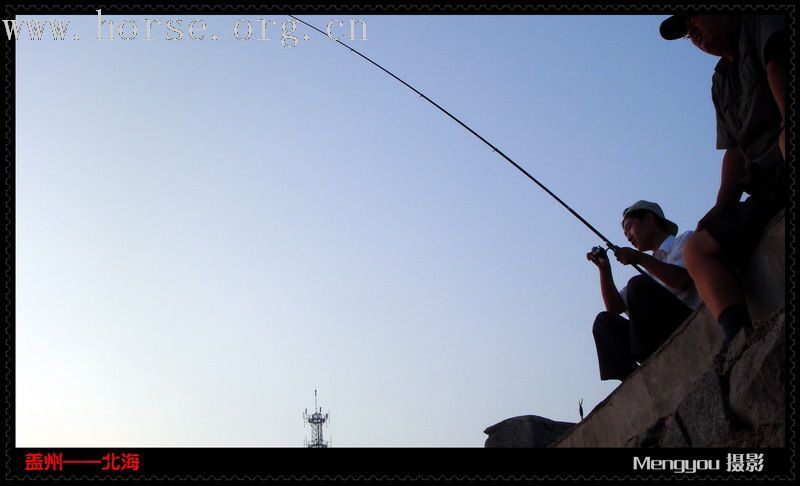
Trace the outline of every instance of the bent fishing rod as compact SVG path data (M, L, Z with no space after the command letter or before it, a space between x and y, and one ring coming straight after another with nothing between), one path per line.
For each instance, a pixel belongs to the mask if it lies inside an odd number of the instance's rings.
M568 205L560 198L521 166L509 157L502 151L470 127L437 103L405 81L390 71L357 50L343 43L338 39L331 38L327 33L297 17L291 15L287 15L291 18L327 37L344 47L373 65L405 86L421 97L457 123L488 146L496 153L517 169L554 199L574 216L603 241L611 251L616 253L619 247L615 245L579 214ZM630 264L640 273L646 276L646 273L636 264Z

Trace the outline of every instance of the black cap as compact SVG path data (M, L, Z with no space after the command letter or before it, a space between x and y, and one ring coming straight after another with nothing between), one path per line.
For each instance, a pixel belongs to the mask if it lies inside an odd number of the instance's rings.
M680 14L671 16L662 22L660 26L660 33L663 38L667 40L675 40L684 37L688 31L688 22L690 15L684 14Z

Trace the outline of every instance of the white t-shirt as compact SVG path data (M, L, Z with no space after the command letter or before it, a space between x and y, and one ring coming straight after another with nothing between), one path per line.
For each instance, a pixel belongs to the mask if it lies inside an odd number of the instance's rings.
M683 252L686 241L693 231L687 231L677 237L670 235L663 241L658 250L653 252L653 256L657 259L666 263L678 266L682 268L686 268L683 256ZM670 287L653 275L646 272L653 277L653 279L666 288L693 310L698 308L702 302L693 282L686 290L679 290ZM627 286L619 291L620 296L627 307Z

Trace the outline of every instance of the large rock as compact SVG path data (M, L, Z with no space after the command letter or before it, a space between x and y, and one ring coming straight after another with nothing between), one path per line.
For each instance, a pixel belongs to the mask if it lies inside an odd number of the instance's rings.
M725 401L726 392L720 378L713 369L703 375L692 392L691 391L678 407L677 414L682 424L691 447L724 447L730 444L732 437L732 425Z
M785 421L785 313L781 312L773 317L772 327L760 341L753 344L743 352L740 358L732 368L730 375L730 408L741 421L754 430L763 429L776 429L781 427ZM773 446L782 447L784 443L782 435L775 441L770 441Z
M552 447L783 447L785 443L785 282L786 278L785 239L785 219L782 211L767 227L754 253L741 269L743 288L754 327L752 335L741 334L735 339L726 355L718 355L723 336L719 324L704 306L692 314L657 351L592 411L588 417L565 434Z
M676 414L669 416L665 421L665 430L661 438L660 447L665 448L681 448L690 447L690 443L680 417Z
M511 418L486 428L484 432L488 435L484 447L525 448L541 448L548 447L575 425L574 423L558 422L538 416L530 415Z
M785 249L786 236L785 231L785 213L782 209L768 226L754 252L742 270L742 281L749 311L754 322L766 319L778 308L785 307L786 284L785 273L786 268Z
M631 437L626 444L626 447L643 448L653 448L660 447L659 443L666 431L667 416L660 419L645 432L642 434Z

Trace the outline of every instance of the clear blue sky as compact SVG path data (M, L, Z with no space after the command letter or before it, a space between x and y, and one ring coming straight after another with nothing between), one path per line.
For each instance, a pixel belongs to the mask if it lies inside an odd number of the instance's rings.
M302 410L313 407L314 388L332 420L325 432L336 447L429 446L483 447L485 428L509 417L531 414L577 422L579 398L589 411L619 384L600 381L590 326L602 306L596 269L584 256L599 240L553 200L474 137L403 86L348 51L304 27L311 40L283 49L274 29L268 41L258 41L261 17L283 22L285 15L235 16L186 15L158 16L163 22L173 19L202 19L209 25L204 41L166 41L163 29L144 42L144 17L104 14L105 20L137 20L139 39L96 41L97 17L42 16L22 19L66 19L80 40L32 41L26 37L16 42L17 447L300 446L311 431L303 425ZM692 228L714 201L721 167L709 88L715 60L684 41L664 42L657 33L662 16L580 16L367 16L368 41L346 42L390 69L461 118L531 172L613 241L623 244L620 211L638 199L656 200L683 231ZM237 42L231 28L240 17L254 22L254 39ZM349 15L302 17L318 26ZM613 264L619 286L635 273Z

